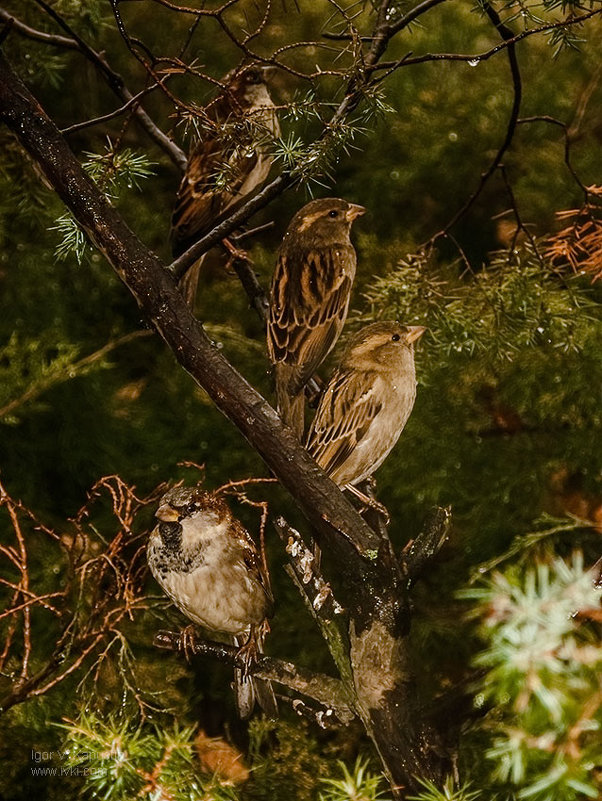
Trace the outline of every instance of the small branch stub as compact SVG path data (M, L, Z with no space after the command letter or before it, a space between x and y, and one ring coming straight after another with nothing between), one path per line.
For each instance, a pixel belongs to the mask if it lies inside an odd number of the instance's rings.
M449 530L451 522L451 507L434 507L426 518L422 531L414 540L410 540L405 547L400 559L402 571L406 577L408 587L416 581L427 565L439 552L449 537Z

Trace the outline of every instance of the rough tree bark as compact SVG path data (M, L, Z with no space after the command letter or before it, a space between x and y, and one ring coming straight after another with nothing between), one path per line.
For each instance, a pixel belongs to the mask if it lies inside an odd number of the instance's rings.
M417 776L439 783L450 765L439 747L439 739L421 711L429 703L420 698L409 664L408 634L410 619L407 596L408 574L395 554L385 531L373 531L339 490L317 466L263 397L259 395L215 348L181 296L171 272L140 241L82 169L61 134L0 53L0 117L42 169L48 181L136 299L142 311L173 352L177 360L208 393L219 409L232 421L295 500L317 534L322 549L332 553L337 564L345 565L339 578L344 584L340 600L344 604L350 674L346 686L356 714L360 717L381 758L396 797L403 798L407 788L418 790ZM413 551L414 562L420 561Z

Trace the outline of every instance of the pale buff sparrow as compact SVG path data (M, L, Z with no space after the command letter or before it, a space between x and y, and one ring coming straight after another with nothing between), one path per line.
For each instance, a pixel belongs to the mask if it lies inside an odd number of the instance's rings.
M307 438L306 448L337 485L352 489L372 475L382 464L396 443L411 413L416 395L416 379L414 357L414 344L426 330L423 326L404 326L394 322L377 322L362 329L351 339L339 365L323 393Z

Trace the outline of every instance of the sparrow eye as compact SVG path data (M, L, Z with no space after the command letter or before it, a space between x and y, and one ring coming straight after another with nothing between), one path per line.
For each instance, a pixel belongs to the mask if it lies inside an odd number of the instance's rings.
M188 516L192 514L197 510L197 506L196 503L190 503L181 510L181 513L183 517Z
M331 210L329 213L329 217L334 218L338 217L339 215L339 214L338 210Z
M392 341L394 341L396 342L400 340L400 335L397 333L396 333L392 335Z

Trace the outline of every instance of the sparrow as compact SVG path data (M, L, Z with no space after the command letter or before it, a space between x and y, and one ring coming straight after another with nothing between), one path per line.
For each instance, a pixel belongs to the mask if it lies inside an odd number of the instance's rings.
M339 365L329 382L321 398L306 440L306 449L336 484L365 499L354 487L370 477L382 464L396 443L411 413L416 395L416 379L414 357L414 344L426 330L424 326L405 326L395 322L377 322L362 329L351 339Z
M173 255L177 257L234 211L266 180L273 162L266 145L281 134L276 111L266 83L266 77L273 68L252 65L228 74L222 81L224 89L205 109L209 129L190 151L187 168L179 188L172 217L170 237ZM187 271L181 283L190 306L194 304L202 258Z
M212 632L223 632L237 646L248 664L262 648L268 619L273 613L273 599L258 550L250 534L232 514L226 502L219 494L196 487L177 487L168 491L161 499L156 514L158 522L150 535L147 546L147 559L151 572L163 590L181 612L196 624ZM243 674L236 670L237 705L242 718L251 715L256 698L268 715L275 716L277 711L275 698L270 683Z
M286 424L290 426L301 440L304 427L304 387L337 341L346 319L356 268L356 253L350 239L352 222L366 211L363 207L338 198L324 198L310 202L296 213L289 225L280 248L271 287L271 297L267 326L268 355L274 367L278 411Z

